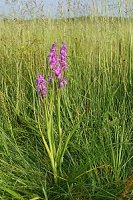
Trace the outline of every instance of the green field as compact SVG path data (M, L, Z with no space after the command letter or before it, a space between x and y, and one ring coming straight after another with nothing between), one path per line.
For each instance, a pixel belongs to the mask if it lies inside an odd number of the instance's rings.
M83 17L67 20L36 20L26 21L0 20L0 118L0 199L5 200L15 199L26 200L99 200L133 199L133 118L133 23L132 19L99 17ZM52 128L52 142L54 139L55 149L56 152L59 142L59 119L63 135L60 148L62 148L69 136L71 134L60 163L62 168L57 164L56 168L57 176L54 174L50 158L45 148L44 139L49 146L48 129L45 114L45 104L48 108L51 96L51 91L47 95L46 100L43 105L36 93L35 82L38 73L42 73L46 78L50 72L48 61L48 56L52 43L55 42L59 51L62 41L66 41L68 58L68 69L66 73L68 81L68 85L61 90L60 108L57 112L58 105L57 90L54 93L52 116L51 124ZM53 159L56 160L56 153L53 153ZM58 115L60 112L60 120Z

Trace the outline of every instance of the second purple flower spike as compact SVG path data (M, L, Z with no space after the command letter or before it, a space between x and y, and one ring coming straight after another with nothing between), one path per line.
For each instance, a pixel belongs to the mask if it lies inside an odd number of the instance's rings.
M60 64L62 69L66 69L67 67L67 50L66 45L63 41L62 46L60 49Z

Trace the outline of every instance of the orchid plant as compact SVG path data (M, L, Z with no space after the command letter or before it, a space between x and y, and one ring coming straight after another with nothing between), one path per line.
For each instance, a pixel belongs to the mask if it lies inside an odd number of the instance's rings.
M52 43L52 47L48 56L49 62L49 66L51 73L50 77L49 75L47 80L45 79L42 74L39 74L36 80L36 90L38 95L44 103L45 114L46 124L46 133L43 132L40 125L39 126L39 131L50 160L52 169L52 173L54 177L54 180L57 184L57 181L60 177L62 180L62 168L63 158L65 153L67 149L68 144L79 123L75 126L73 130L68 133L67 135L62 132L61 119L61 113L60 109L61 105L60 101L61 99L61 89L66 86L68 82L66 78L64 76L64 71L68 70L67 59L67 51L66 44L62 42L62 45L60 49L60 54L58 58L57 54L56 45ZM55 139L53 123L53 114L55 108L57 110L58 136L58 140L57 137ZM52 82L52 90L50 90L50 95L48 92L47 85L50 84L50 86ZM45 97L49 94L50 96L50 101L48 104ZM57 102L55 105L55 98L57 98ZM57 84L57 87L55 87L55 84ZM55 88L57 88L57 89L55 93Z

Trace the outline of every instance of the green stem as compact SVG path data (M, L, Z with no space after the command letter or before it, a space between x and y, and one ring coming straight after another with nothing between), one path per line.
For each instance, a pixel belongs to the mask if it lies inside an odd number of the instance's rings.
M55 183L57 183L57 172L56 165L53 154L48 145L45 139L40 126L40 122L38 118L39 123L37 124L39 124L39 128L40 134L42 138L44 145L48 154L49 158L51 162L52 169L54 176Z
M62 134L61 124L60 111L60 101L61 97L60 90L58 90L58 105L57 103L58 109L58 124L59 138L61 142Z
M58 125L59 139L59 143L57 151L57 164L59 168L60 173L62 174L61 163L61 159L60 161L61 158L60 153L61 155L61 150L63 135L62 134L61 121L61 117L60 112L61 114L60 107L61 107L60 103L61 95L60 90L58 90L58 96L57 109L58 121Z

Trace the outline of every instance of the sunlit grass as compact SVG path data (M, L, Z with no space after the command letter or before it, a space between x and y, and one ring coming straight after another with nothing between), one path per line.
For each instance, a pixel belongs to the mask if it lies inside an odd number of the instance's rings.
M72 20L24 21L0 21L0 81L0 162L0 193L1 199L62 199L72 199L77 200L86 199L116 199L124 188L125 182L132 173L132 161L133 149L132 145L133 103L132 99L133 89L133 62L132 58L133 54L133 24L132 20L126 19L90 17ZM62 41L66 42L68 50L68 59L69 69L67 73L68 79L68 86L63 89L61 104L61 124L63 133L67 134L77 125L82 115L82 120L71 139L63 159L62 168L62 175L59 179L59 183L54 185L51 165L39 133L39 126L45 133L46 127L44 108L40 103L36 94L35 84L35 80L38 73L43 73L46 78L49 73L48 61L47 57L52 43L55 42L58 48ZM53 119L55 140L58 136L57 117L57 113L53 112ZM38 114L41 120L38 123Z

